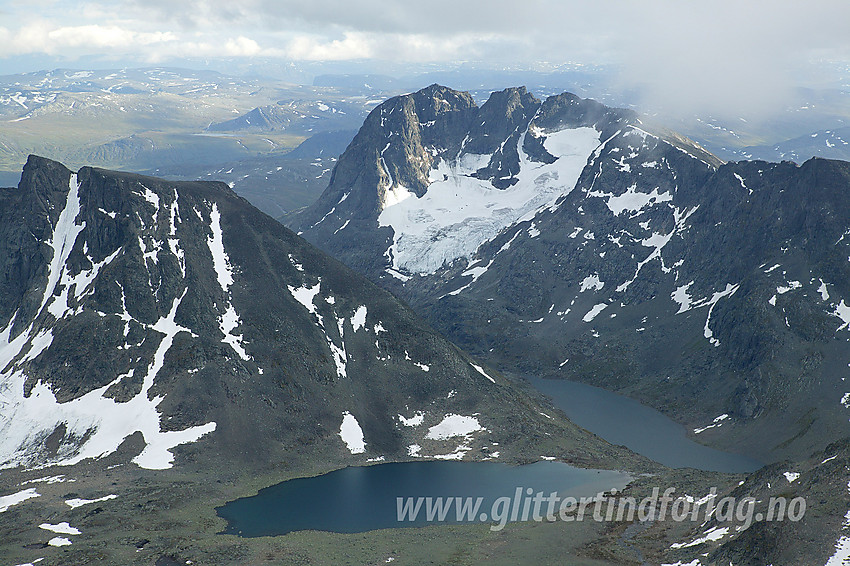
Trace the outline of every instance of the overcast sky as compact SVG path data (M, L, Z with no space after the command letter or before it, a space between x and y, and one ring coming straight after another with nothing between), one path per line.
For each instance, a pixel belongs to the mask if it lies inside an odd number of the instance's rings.
M75 60L99 58L101 67L112 61L145 65L169 63L184 57L278 58L282 60L349 60L362 59L422 62L480 61L491 64L531 65L535 62L609 64L621 69L624 84L644 87L656 97L683 100L694 98L726 105L727 99L750 105L781 98L788 89L803 80L836 79L818 75L824 67L812 64L824 60L850 62L850 3L846 0L714 0L596 0L592 1L522 0L430 0L423 2L376 0L125 0L82 2L63 0L0 0L0 74L20 71L28 63L75 68Z

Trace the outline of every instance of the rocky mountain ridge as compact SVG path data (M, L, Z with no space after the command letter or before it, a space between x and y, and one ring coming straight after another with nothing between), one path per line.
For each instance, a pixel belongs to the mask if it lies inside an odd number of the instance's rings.
M521 373L576 379L632 395L698 430L725 414L724 425L702 433L706 440L724 447L753 451L764 459L805 456L846 435L843 378L847 368L847 298L848 164L816 158L804 164L751 162L725 164L695 144L673 133L644 127L637 115L565 94L539 102L521 88L495 93L479 110L462 94L434 85L412 95L389 100L374 110L338 164L325 195L291 224L309 240L399 295L452 339L498 367ZM444 100L442 115L431 110Z
M7 467L73 463L110 454L140 432L142 448L133 461L143 467L168 468L176 451L266 465L278 461L295 462L311 451L333 462L434 455L452 459L492 457L484 439L492 434L506 456L512 442L527 443L540 417L500 376L493 376L417 320L409 310L246 203L221 183L171 183L148 177L84 168L75 174L56 162L31 156L18 188L0 191L0 210L3 216L2 307L0 314L4 411L0 420L0 466ZM426 431L455 414L474 430L447 441L428 441ZM572 426L577 437L588 436Z

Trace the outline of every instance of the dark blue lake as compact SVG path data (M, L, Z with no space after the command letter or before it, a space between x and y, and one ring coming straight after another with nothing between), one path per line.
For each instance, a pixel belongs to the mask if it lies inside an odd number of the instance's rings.
M644 405L633 399L599 388L576 382L535 378L528 378L529 382L538 390L548 397L576 424L594 433L613 444L626 446L633 451L671 468L687 468L732 473L750 472L760 468L763 464L749 457L720 451L698 443L687 437L685 428L656 410Z
M315 530L345 533L363 532L378 529L475 522L501 524L523 518L524 504L538 492L548 495L556 491L559 497L590 497L613 488L622 489L631 478L626 474L614 471L579 469L560 462L545 461L523 466L512 466L495 462L421 461L346 468L315 477L293 479L261 490L257 495L240 499L217 508L217 513L229 523L224 533L248 537L279 535L298 530ZM657 411L629 398L595 387L570 381L529 378L530 383L549 398L574 422L614 444L624 445L636 452L667 466L733 473L753 471L763 465L754 459L713 449L695 442L686 436L685 428ZM468 506L458 517L457 497L482 500L473 517ZM428 506L438 501L439 497L445 512L441 521L433 505L430 519ZM420 497L422 501L414 519L410 515Z
M523 466L513 466L492 462L466 462L424 461L345 468L315 477L294 479L260 490L256 496L239 499L217 508L217 513L229 523L224 533L248 537L279 535L298 530L315 530L348 533L362 532L378 529L411 527L437 523L452 524L471 522L467 513L457 517L457 502L445 503L448 498L484 498L471 521L491 524L509 522L512 509L517 508L516 519L522 519L524 503L539 491L547 495L557 491L560 497L591 497L602 491L623 488L631 478L626 474L614 471L579 469L560 462L545 461ZM441 498L448 511L440 522L435 514L428 520L428 501L422 502L415 520L411 520L410 508L400 521L398 498L414 503L420 498ZM532 517L533 502L525 519ZM547 504L542 504L541 511L546 514Z

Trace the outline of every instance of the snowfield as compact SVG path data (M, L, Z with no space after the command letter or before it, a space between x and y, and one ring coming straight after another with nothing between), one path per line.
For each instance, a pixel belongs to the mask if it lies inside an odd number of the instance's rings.
M522 149L525 133L517 142L521 165L517 183L504 190L494 188L489 181L475 178L470 175L487 164L491 156L466 154L451 163L441 159L430 174L430 184L423 197L417 197L403 187L391 187L378 220L380 226L391 226L394 232L394 241L390 249L394 270L424 274L433 273L446 263L458 258L471 256L481 244L495 237L501 230L554 203L573 189L589 157L600 144L600 134L595 128L584 127L545 134L544 147L558 158L553 164L531 162Z

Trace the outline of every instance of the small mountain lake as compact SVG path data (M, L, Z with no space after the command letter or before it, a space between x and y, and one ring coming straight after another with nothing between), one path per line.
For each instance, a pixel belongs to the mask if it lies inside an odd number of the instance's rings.
M560 497L591 497L602 491L623 488L631 479L628 474L615 471L581 469L560 462L544 461L522 466L512 466L496 462L421 461L349 467L314 477L292 479L261 490L257 495L236 500L217 508L217 514L229 523L223 533L247 537L280 535L299 530L314 530L347 533L363 532L378 529L475 522L499 524L522 518L525 503L540 491L547 495L556 491ZM749 457L723 452L697 443L687 437L685 428L657 411L627 397L577 382L528 378L531 384L555 403L575 423L614 444L624 445L634 451L669 467L735 473L752 471L761 467L761 463ZM458 515L457 498L480 498L482 502L474 514L464 512ZM446 510L443 520L435 520L440 514L432 504L440 498ZM420 497L419 510L414 519L411 512ZM515 508L520 508L519 516L509 516ZM407 513L400 513L407 503Z
M515 508L519 519L533 511L533 502L527 512L522 509L534 494L558 492L559 497L591 497L602 491L623 488L632 478L627 474L614 471L580 469L560 462L544 461L522 466L512 466L495 462L468 462L422 461L345 468L315 477L293 479L261 490L255 496L238 499L216 509L219 516L229 523L223 533L249 537L280 535L301 530L316 530L343 533L355 533L379 529L472 522L505 524ZM413 504L420 498L442 498L443 502L455 498L484 498L472 519L464 513L458 521L456 500L446 506L448 510L443 521L428 520L428 508L435 509L426 501L422 501L415 520L411 520L410 506L400 521L398 497ZM545 516L548 504L543 502L541 512Z
M685 428L656 410L644 405L633 399L596 387L572 381L527 377L528 381L539 391L545 395L569 417L571 421L616 445L623 445L635 452L666 466L674 468L692 468L709 471L732 473L750 472L760 468L763 464L749 457L720 451L698 443L687 437Z

